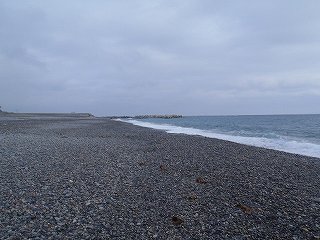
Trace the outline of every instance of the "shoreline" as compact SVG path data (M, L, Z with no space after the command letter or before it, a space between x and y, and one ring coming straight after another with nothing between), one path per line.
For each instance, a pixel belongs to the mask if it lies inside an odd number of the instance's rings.
M190 238L211 239L245 239L278 238L317 239L320 234L319 224L320 216L320 159L230 142L224 140L181 134L167 134L166 132L102 118L63 118L37 119L21 120L5 119L0 121L0 175L1 179L0 192L1 228L0 237L81 238L150 239L186 239Z
M185 134L191 136L200 136L208 138L217 139L235 143L242 144L248 146L256 147L288 153L295 154L307 157L311 157L320 159L320 152L310 151L310 147L314 148L320 148L320 146L314 143L306 142L300 142L295 140L291 140L287 142L288 146L284 147L282 142L277 145L274 143L278 140L258 137L250 137L234 135L230 135L222 133L218 133L207 130L195 128L181 127L182 126L164 124L148 122L140 121L136 119L125 120L123 119L112 119L115 121L119 121L128 123L132 124L136 126L144 127L152 129L161 130L171 134ZM282 144L282 147L277 146ZM300 146L301 149L297 150ZM290 146L294 145L295 147Z

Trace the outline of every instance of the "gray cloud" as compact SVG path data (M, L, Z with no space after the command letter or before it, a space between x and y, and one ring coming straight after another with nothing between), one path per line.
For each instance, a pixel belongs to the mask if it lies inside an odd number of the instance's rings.
M113 1L48 1L32 0L28 1L4 0L0 2L0 104L10 111L70 112L75 111L88 111L98 115L162 113L203 114L256 114L279 113L320 113L320 30L319 1L311 0L306 2L296 1L213 1L209 0L167 1L125 1L121 0Z

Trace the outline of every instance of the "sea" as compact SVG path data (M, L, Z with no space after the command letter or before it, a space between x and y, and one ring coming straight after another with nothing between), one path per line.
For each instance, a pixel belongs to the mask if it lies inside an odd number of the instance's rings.
M122 121L145 127L163 130L169 133L180 133L192 135L199 135L211 138L217 138L243 144L261 147L320 158L320 114L314 114L310 115L251 115L229 116L188 116L180 118L166 119L158 118L136 119L122 119Z

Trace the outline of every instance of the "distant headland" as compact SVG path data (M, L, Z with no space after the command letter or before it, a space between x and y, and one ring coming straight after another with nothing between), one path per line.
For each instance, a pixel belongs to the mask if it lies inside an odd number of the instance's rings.
M96 117L92 114L90 113L74 113L76 112L69 113L17 113L4 111L0 109L0 116L7 117L33 118L93 118Z

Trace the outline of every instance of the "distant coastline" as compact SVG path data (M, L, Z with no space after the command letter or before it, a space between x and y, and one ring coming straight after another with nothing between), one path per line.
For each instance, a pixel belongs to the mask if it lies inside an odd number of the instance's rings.
M33 118L37 117L46 118L71 118L79 118L83 117L85 118L90 117L88 118L92 118L96 117L92 114L90 113L16 113L12 112L0 111L0 115L2 116L9 117L22 117Z

